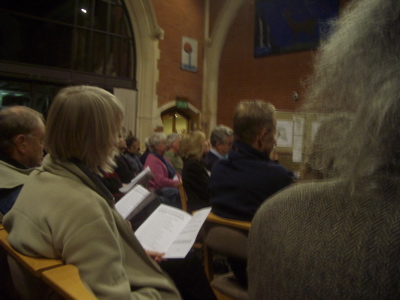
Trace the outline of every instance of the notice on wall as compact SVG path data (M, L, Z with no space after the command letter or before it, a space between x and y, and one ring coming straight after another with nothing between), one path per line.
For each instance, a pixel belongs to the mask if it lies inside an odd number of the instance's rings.
M197 72L198 64L198 42L197 40L186 37L182 37L181 59L181 66L182 70L193 72Z
M292 147L293 137L293 121L289 120L277 120L277 133L278 131L277 147Z

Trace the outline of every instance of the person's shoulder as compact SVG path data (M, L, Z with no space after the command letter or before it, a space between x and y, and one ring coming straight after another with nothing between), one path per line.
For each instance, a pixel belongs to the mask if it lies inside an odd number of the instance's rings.
M206 162L212 163L213 162L219 160L219 159L213 152L209 151L205 156L205 158L204 158Z
M260 213L266 213L272 211L276 212L283 211L290 208L295 209L299 207L308 205L314 201L320 201L320 199L326 199L334 195L339 191L343 191L345 188L345 183L340 179L329 179L323 180L308 181L295 183L279 191L265 201L259 209Z
M266 167L274 171L275 172L284 174L288 174L289 173L293 175L292 171L291 171L287 168L278 162L274 161L267 161L264 165L266 164Z
M205 165L204 161L201 161L197 159L188 159L184 161L184 168L192 169L195 168L204 168L205 166Z
M145 161L145 165L148 165L149 163L153 163L157 161L160 161L156 156L150 153L148 153L148 154Z

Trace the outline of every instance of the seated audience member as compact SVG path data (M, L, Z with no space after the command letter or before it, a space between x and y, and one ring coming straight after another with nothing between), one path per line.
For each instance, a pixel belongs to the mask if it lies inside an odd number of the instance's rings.
M237 107L233 120L236 139L232 149L229 153L228 159L222 160L215 165L211 174L209 186L211 193L211 201L213 213L223 217L246 221L251 221L257 209L266 198L292 183L294 174L278 163L270 160L269 156L276 143L275 137L276 129L275 109L272 104L260 101L243 101Z
M183 163L183 161L180 155L180 146L182 138L178 133L172 133L167 136L167 150L165 153L165 155L169 160L174 168L176 172L182 175Z
M209 176L204 162L202 158L209 150L207 142L204 133L199 131L195 131L185 135L182 140L181 145L181 154L184 162L182 174L182 182L188 198L188 208L189 212L210 206L209 200L210 194L208 190Z
M119 136L117 148L118 148L118 153L115 157L115 164L116 162L115 173L116 173L123 184L127 184L130 183L133 178L137 175L133 166L129 160L125 157L124 153L126 149L126 143L122 136Z
M154 178L150 180L148 186L149 190L156 191L160 197L162 202L169 205L181 208L180 195L178 187L181 186L180 175L176 173L172 165L164 155L167 148L166 135L161 132L156 132L150 136L148 143L150 151L143 168L149 167L154 176Z
M236 140L227 158L214 165L211 175L209 186L211 193L212 212L222 217L246 221L251 221L258 208L265 199L290 184L293 180L293 173L276 162L272 161L269 156L276 143L275 135L276 129L275 109L272 104L261 101L242 101L237 107L233 119L234 129ZM236 277L243 285L247 285L246 268L246 263L240 260L234 259L228 257L228 261Z
M43 157L43 141L45 128L42 115L34 110L23 106L14 106L0 111L0 224L4 216L11 208L14 204L28 176L35 168L41 164ZM0 294L3 299L16 299L15 292L9 271L6 252L0 246L0 279Z
M224 125L219 125L213 129L210 139L211 144L211 148L209 152L204 156L204 160L207 168L211 172L213 166L220 160L227 157L228 154L232 147L234 137L232 129Z
M77 266L81 279L98 299L140 299L144 298L163 299L180 299L180 295L172 281L146 253L140 245L128 224L115 209L113 198L99 178L101 170L111 172L115 150L115 142L123 120L123 108L115 96L104 90L93 86L73 86L62 89L56 96L52 104L48 115L45 142L48 153L39 169L32 171L13 207L4 218L4 226L7 231L10 244L18 251L29 256L62 259L64 263ZM161 255L156 254L154 259L159 260Z
M135 172L135 176L140 173L143 169L143 165L141 161L140 160L140 152L139 154L140 148L140 141L135 137L131 136L126 139L126 150L124 154L125 157L130 163L133 167Z
M0 205L0 223L2 216L8 212L14 204L16 199L29 175L35 167L40 166L43 158L43 143L45 128L42 115L36 111L30 108L21 106L16 106L3 109L0 112Z
M351 2L341 14L330 37L323 43L316 58L315 73L308 86L309 90L306 104L302 111L336 115L352 114L352 120L348 127L336 141L336 152L321 152L321 161L333 161L333 168L340 171L333 178L299 183L277 194L262 205L253 219L249 237L249 255L248 268L250 299L399 299L400 261L399 257L400 241L399 229L400 225L400 133L400 63L400 0L362 0ZM330 143L328 138L323 143Z

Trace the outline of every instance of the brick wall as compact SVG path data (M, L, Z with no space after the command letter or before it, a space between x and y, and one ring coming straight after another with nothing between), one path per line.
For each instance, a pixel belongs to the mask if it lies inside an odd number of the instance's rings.
M272 102L278 110L294 110L303 102L305 89L303 82L312 72L312 60L314 53L309 51L254 58L253 52L254 34L254 0L247 0L235 19L229 32L221 56L219 82L217 122L231 126L232 114L237 103L243 99L262 99ZM201 111L202 107L203 62L204 48L204 0L152 0L158 23L164 31L164 39L160 40L159 81L157 85L157 92L159 99L159 106L175 99L176 96L188 98L189 102ZM181 51L182 35L198 40L198 72L194 73L181 70ZM210 7L210 31L212 31L221 9L227 0L211 0ZM296 91L299 95L299 101L294 101L292 95ZM341 7L351 0L340 0Z
M247 1L239 13L229 33L221 56L218 99L218 113L217 122L232 126L232 114L238 102L244 99L263 99L274 104L277 109L294 111L304 99L304 87L302 82L312 71L312 62L313 52L309 51L254 58L254 1ZM292 95L295 90L300 96L299 101L294 101Z
M247 0L234 22L229 32L221 57L219 80L218 103L217 123L222 123L232 127L232 117L234 109L239 101L245 99L263 99L274 104L278 110L283 110L294 111L304 100L305 86L304 82L307 77L312 74L312 62L315 51L308 51L255 58L253 53L254 37L254 0ZM350 0L340 0L339 2L341 10ZM295 101L291 95L296 91L299 95L299 100Z
M159 45L161 53L159 64L159 81L157 85L157 92L159 99L159 106L174 100L176 96L187 98L191 104L201 110L202 96L203 70L204 36L204 5L203 0L153 0L153 4L159 26L164 30L164 39L160 41ZM198 40L198 71L195 73L181 70L181 45L183 36Z

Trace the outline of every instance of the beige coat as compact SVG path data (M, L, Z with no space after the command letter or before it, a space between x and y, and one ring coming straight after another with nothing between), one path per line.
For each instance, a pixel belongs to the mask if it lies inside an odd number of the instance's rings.
M3 189L9 189L17 187L24 184L27 179L29 174L32 172L33 168L29 169L21 169L11 165L1 160L0 161L0 188Z
M27 255L39 257L60 258L67 264L77 265L82 279L99 299L180 299L180 295L170 278L145 253L126 222L115 210L113 199L97 185L79 168L74 164L55 161L48 154L44 160L42 167L33 172L24 186L16 203L9 213L4 218L4 225L9 233L9 242L19 251Z
M27 169L21 169L12 165L9 164L1 160L0 161L0 189L9 190L9 189L13 189L20 186L24 184L27 179L29 174L33 171L33 168ZM3 217L3 215L0 211L0 222L1 224Z

